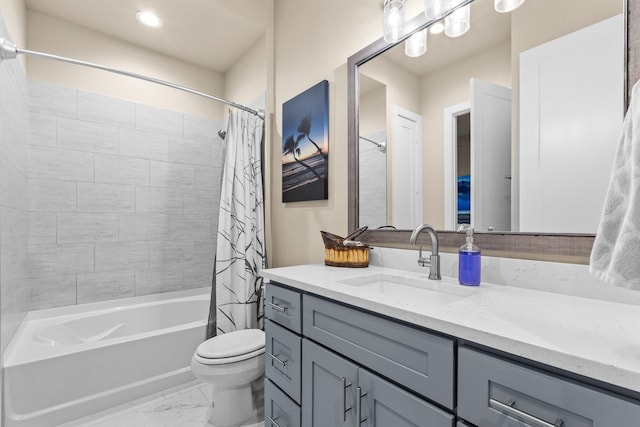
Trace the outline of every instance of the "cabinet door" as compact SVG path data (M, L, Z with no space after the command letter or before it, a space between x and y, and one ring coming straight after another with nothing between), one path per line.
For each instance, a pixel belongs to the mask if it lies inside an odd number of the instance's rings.
M265 427L301 427L300 416L300 407L268 379L265 382L264 392L265 410Z
M360 399L360 414L356 409L356 418L360 415L360 427L454 427L454 416L434 406L406 391L361 368L358 371L358 386L356 390L356 399Z
M303 369L302 388L302 424L306 427L355 427L355 395L357 384L357 367L341 357L315 344L307 339L303 339L302 350L302 365Z

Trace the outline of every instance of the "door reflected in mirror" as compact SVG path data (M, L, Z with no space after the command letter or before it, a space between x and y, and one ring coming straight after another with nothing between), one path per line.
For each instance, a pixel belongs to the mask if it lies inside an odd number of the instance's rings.
M441 230L455 230L460 223L471 223L477 230L595 234L623 119L624 39L623 0L530 0L510 14L496 13L492 0L477 0L471 3L471 29L461 37L449 38L444 33L428 35L426 54L416 58L406 57L403 42L359 66L359 225L373 229L385 225L407 230L422 222Z

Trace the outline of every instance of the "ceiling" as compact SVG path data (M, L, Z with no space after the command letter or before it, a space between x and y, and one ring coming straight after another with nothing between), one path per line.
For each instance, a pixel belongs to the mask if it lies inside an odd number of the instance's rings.
M272 19L272 3L262 0L82 0L26 0L27 9L78 25L219 73L225 73L265 32ZM153 10L164 22L163 27L158 29L144 27L135 20L135 12L143 9Z

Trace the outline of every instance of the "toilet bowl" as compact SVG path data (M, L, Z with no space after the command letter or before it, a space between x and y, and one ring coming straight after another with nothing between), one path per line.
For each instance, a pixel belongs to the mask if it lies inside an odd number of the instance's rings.
M211 338L199 345L192 358L191 367L193 374L202 381L212 385L212 407L208 410L209 426L214 427L224 427L255 426L263 420L263 392L264 370L265 335L263 331L258 329L247 329L228 333Z

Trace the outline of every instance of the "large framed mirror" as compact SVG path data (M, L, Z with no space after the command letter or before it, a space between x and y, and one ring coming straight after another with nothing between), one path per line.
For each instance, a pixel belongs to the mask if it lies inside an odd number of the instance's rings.
M411 228L426 222L437 228L443 250L455 251L465 240L455 231L460 223L470 223L477 229L477 242L486 253L503 256L580 263L588 263L625 110L626 96L635 80L634 53L639 42L630 37L640 0L529 0L509 14L495 12L492 0L466 0L457 7L471 9L470 31L456 38L429 31L440 22L428 22L422 13L406 23L405 38L423 29L427 34L427 52L418 58L406 56L404 39L394 45L378 40L349 58L349 230L366 225L370 228L361 239L374 246L408 246Z

